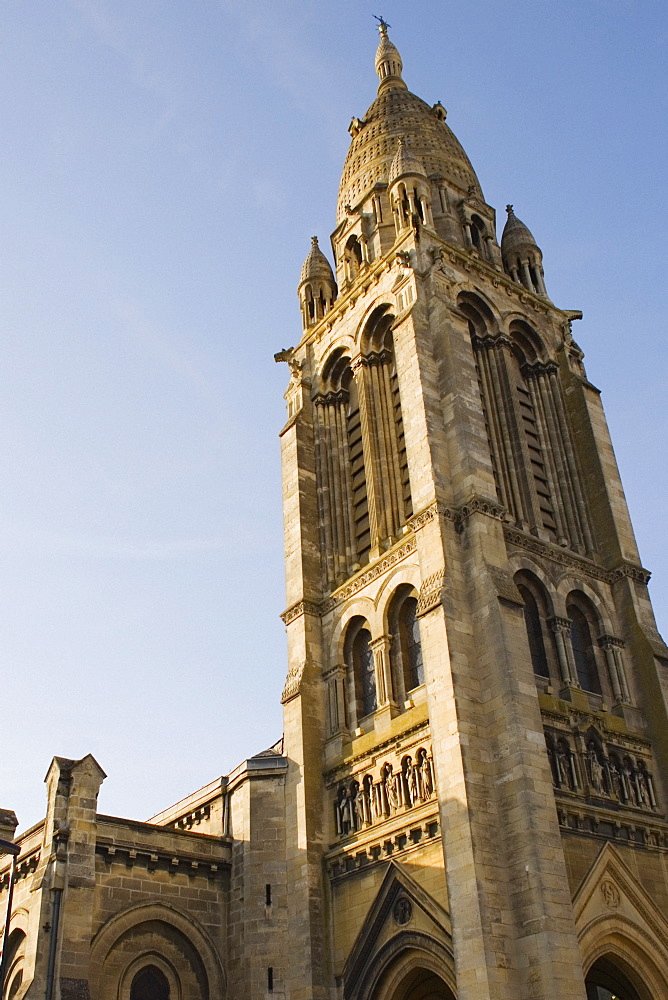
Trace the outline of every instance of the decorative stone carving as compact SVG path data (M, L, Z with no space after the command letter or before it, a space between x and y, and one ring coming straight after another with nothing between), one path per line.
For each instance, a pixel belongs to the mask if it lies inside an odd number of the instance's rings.
M613 584L624 578L629 578L641 583L647 584L651 576L650 572L641 567L628 562L623 562L613 570L607 571L601 568L589 560L543 542L510 526L504 526L504 534L508 544L517 548L524 549L560 565L575 569L584 576L607 583Z
M321 613L320 605L312 601L304 600L294 604L287 609L280 616L286 626L300 616L306 614L319 617Z
M606 905L610 909L617 909L620 904L620 896L617 888L612 881L606 879L602 881L600 888L601 893Z
M320 614L325 615L343 601L347 599L365 587L379 576L385 573L408 555L415 551L416 546L415 537L408 538L399 547L388 553L376 562L366 571L344 585L337 590L319 606Z
M432 764L429 752L426 747L419 747L413 756L405 753L400 760L393 763L387 759L367 773L362 772L337 784L334 801L335 824L338 836L344 837L429 801L434 796L434 784Z
M650 770L651 763L650 758L632 757L622 746L633 742L642 753L650 749L640 741L605 733L594 733L591 728L586 745L574 750L568 737L548 728L545 737L554 788L560 791L569 791L581 796L605 797L647 812L654 812L658 810L655 788ZM581 738L575 735L576 746ZM578 780L578 773L583 776L583 780Z
M306 660L297 664L293 664L289 669L282 694L281 703L285 704L291 700L299 694L302 678L306 664Z
M405 896L400 896L396 901L393 908L393 919L398 925L402 926L408 923L412 916L412 905L409 899Z
M439 606L444 588L445 580L445 569L441 569L427 578L422 585L418 599L417 612L418 617L424 615Z

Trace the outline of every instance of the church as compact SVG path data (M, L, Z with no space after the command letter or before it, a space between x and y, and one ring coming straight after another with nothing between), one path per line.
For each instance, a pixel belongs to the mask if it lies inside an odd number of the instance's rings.
M299 344L276 353L288 373L286 422L281 430L288 642L283 739L145 822L99 814L96 799L105 774L91 754L78 761L55 756L46 775L46 818L17 837L18 855L0 857L0 923L9 909L0 985L7 1000L570 1000L666 1000L668 984L668 649L658 634L601 403L572 330L582 314L553 305L540 248L510 204L499 243L495 215L440 103L431 105L407 90L401 57L381 19L377 54L378 94L362 118L352 118L331 243L334 267L314 237L297 286L303 330ZM16 816L0 809L0 839L15 840Z

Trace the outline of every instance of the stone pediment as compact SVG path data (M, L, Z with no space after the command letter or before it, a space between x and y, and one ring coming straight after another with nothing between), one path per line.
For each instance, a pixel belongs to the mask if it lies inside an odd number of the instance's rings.
M364 995L368 984L384 955L389 959L404 948L413 948L431 953L439 949L452 956L450 916L418 883L407 871L407 867L391 860L383 880L345 964L342 977L346 997Z
M586 971L595 960L605 955L613 956L632 979L634 970L655 995L668 995L668 964L664 957L668 950L668 920L614 846L608 842L602 849L576 893L573 902L575 922Z

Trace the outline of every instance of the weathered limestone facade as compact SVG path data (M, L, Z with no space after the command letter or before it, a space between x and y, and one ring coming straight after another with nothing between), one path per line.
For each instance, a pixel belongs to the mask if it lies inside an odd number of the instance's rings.
M101 816L95 806L103 773L91 756L77 762L55 757L47 776L47 819L21 836L4 994L13 1000L147 1000L280 997L302 1000L657 1000L668 997L668 650L658 635L598 392L588 380L571 327L581 314L556 308L547 295L541 250L511 207L499 245L494 214L440 104L430 107L406 89L399 54L381 21L378 96L363 118L353 118L333 240L334 271L314 239L298 285L304 333L299 344L276 355L290 367L283 455L288 654L283 741L146 823ZM15 820L3 812L0 836L11 839Z

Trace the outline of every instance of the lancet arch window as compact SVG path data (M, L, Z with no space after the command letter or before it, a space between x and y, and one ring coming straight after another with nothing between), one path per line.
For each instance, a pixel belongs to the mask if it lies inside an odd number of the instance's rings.
M378 706L374 653L371 647L371 633L367 623L362 617L354 617L348 627L344 648L344 654L350 682L349 689L354 693L354 708L357 721L375 712Z
M21 928L15 928L9 934L6 944L5 974L4 993L5 1000L12 1000L17 994L22 984L24 975L24 961L26 941L26 934Z
M424 684L424 669L419 620L417 616L417 596L413 588L403 584L397 591L392 600L389 613L389 624L391 639L390 651L395 699L403 702L414 689Z
M320 540L325 584L330 590L368 560L371 542L368 504L367 473L358 388L352 370L349 357L340 348L330 356L323 370L320 392L314 397L315 419L315 457Z
M547 650L549 646L549 630L547 626L547 605L542 589L533 578L526 574L518 574L515 579L519 591L523 601L523 610L525 626L533 670L535 675L548 679L551 677Z
M486 241L486 228L484 223L480 216L473 214L469 222L469 229L472 245L483 259L487 259L488 255Z
M578 464L570 430L557 363L550 358L538 334L523 321L512 321L507 335L502 335L488 306L477 296L465 292L457 303L467 319L474 351L492 464L499 499L508 509L518 527L536 534L548 541L591 555L594 549Z
M590 603L584 595L575 592L569 596L567 604L567 615L571 623L570 634L570 642L577 679L579 686L586 691L598 694L602 693L598 659L598 652L593 641L593 635L599 631L596 613Z
M344 253L345 275L348 282L351 283L355 281L361 269L363 261L362 247L357 236L351 235L345 244Z
M320 536L325 588L332 589L395 541L413 510L399 385L395 360L392 326L394 317L386 305L372 313L362 334L360 356L353 361L343 349L335 350L324 365L318 391L314 394L316 471Z

